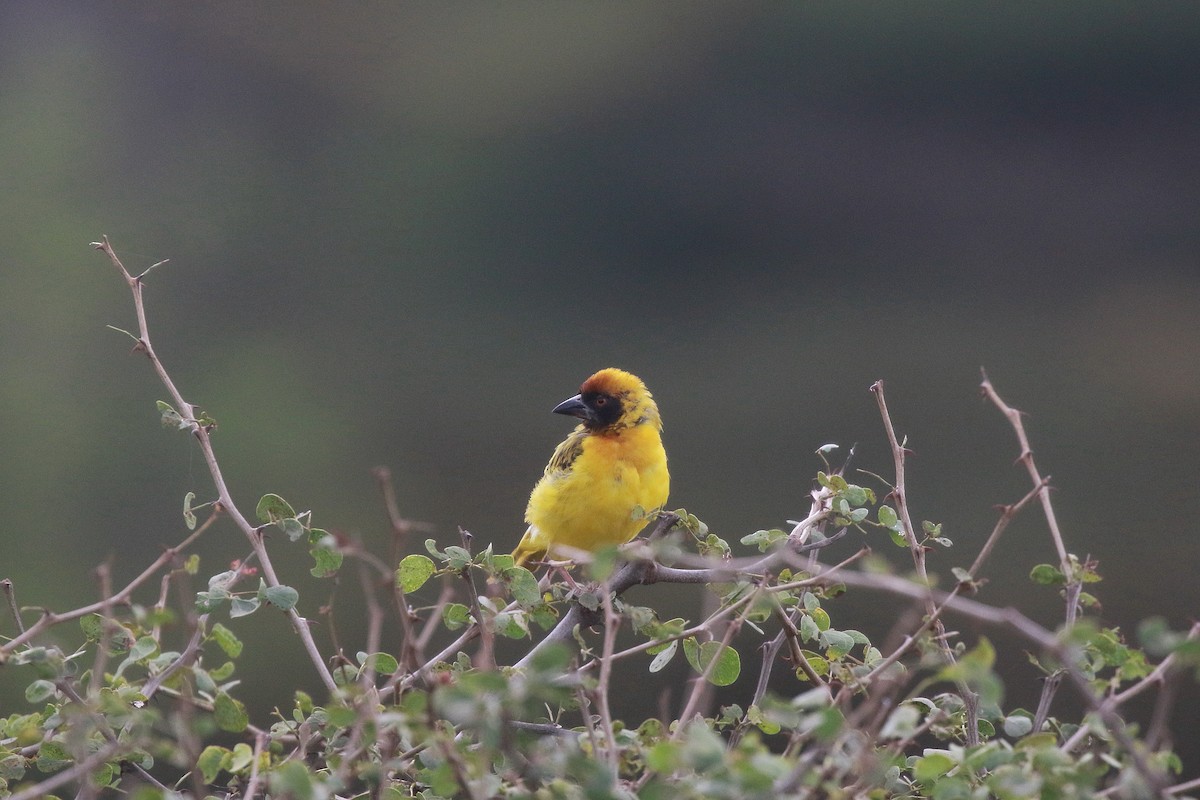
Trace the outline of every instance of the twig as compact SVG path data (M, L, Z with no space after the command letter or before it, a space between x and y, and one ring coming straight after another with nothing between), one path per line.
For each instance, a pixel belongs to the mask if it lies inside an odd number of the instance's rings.
M613 776L616 777L619 757L609 698L615 642L621 618L614 611L612 594L606 584L602 584L599 588L604 615L604 634L600 662L600 674L595 691L601 726L605 738L606 748L605 758Z
M218 502L250 542L261 566L263 577L268 586L275 587L281 585L259 530L246 519L233 500L213 450L209 427L200 423L195 416L195 407L184 398L173 382L154 350L150 339L143 298L143 276L147 273L135 277L130 274L116 254L107 236L91 245L106 254L125 280L132 294L138 325L137 348L146 354L160 380L173 400L176 410L189 425L189 429L198 441L210 474L218 493ZM337 685L313 637L308 621L292 607L286 613L314 668L330 693L337 692Z
M418 653L422 653L428 646L433 637L440 629L442 612L447 604L452 600L455 595L454 587L450 580L450 576L444 576L442 587L438 597L433 606L426 621L417 637L414 650Z
M1049 476L1043 477L1038 469L1023 425L1021 412L1006 403L998 394L982 368L980 390L1008 420L1017 438L1021 451L1017 460L1023 463L1038 494L1051 536L1060 561L1060 569L1066 578L1065 597L1065 625L1068 629L1075 624L1079 608L1079 597L1082 590L1082 578L1075 569L1061 533L1050 496ZM1034 730L1038 730L1048 717L1053 699L1061 682L1061 675L1052 675L1044 682L1034 722Z
M370 471L375 479L383 498L385 510L392 530L392 560L397 562L404 549L405 541L412 531L432 532L434 526L429 523L410 520L404 517L400 513L393 483L391 470L386 466L377 466Z
M924 550L917 538L908 507L905 483L905 472L906 450L898 440L885 399L882 380L878 380L869 388L875 395L891 449L896 477L892 490L892 495L896 502L898 514L917 574L922 583L929 584ZM958 686L966 714L966 738L968 746L979 745L978 721L979 717L979 696L964 683L959 682ZM932 597L926 597L926 612L932 618L939 650L945 663L953 665L957 660L946 638L946 632L942 624Z
M259 764L261 760L261 755L265 747L267 736L264 732L260 732L256 735L250 776L242 796L243 800L253 800L258 791L258 787L262 777L259 768Z
M15 598L15 589L12 580L8 578L4 578L0 583L0 590L2 590L7 600L8 605L20 635L25 633L25 628Z
M471 565L467 564L459 573L466 586L472 612L480 629L480 646L474 658L475 668L483 670L492 670L496 666L494 653L495 641L495 633L492 616L485 615L475 583ZM472 534L460 526L459 530L462 546L468 553L472 553Z
M208 519L178 545L164 549L163 553L140 574L108 600L103 600L65 612L46 612L31 626L20 635L0 646L0 657L20 647L43 631L55 625L103 611L107 606L127 604L134 591L186 549L203 533L209 528L218 515L215 511Z
M985 372L981 369L982 381L980 387L982 392L1001 412L1009 421L1017 437L1021 451L1017 459L1024 465L1034 485L1038 487L1044 514L1047 520L1053 542L1064 570L1068 568L1068 554L1050 498L1048 482L1050 476L1042 477L1034 461L1033 454L1022 421L1022 413L1001 399Z
M945 605L946 609L980 621L1008 627L1031 641L1054 657L1063 667L1076 690L1091 710L1098 714L1122 748L1128 752L1139 775L1161 795L1162 780L1127 731L1123 721L1115 712L1115 706L1100 700L1086 678L1074 664L1076 655L1052 633L1014 608L997 608L969 599L925 587L895 576L844 571L837 575L837 580L843 584L919 599L930 597Z
M1166 795L1175 795L1194 790L1200 788L1200 778L1197 778L1171 786L1163 790Z
M707 683L719 660L719 656L730 644L734 635L739 631L746 617L753 605L753 600L760 589L756 586L754 591L749 593L743 600L741 613L727 626L719 647L707 664L700 676L696 678L686 706L678 719L679 724L672 735L673 740L682 735L695 714Z
M111 571L109 563L103 563L95 570L100 582L101 600L99 614L101 618L101 633L92 667L91 684L88 690L89 697L97 697L103 684L114 629L120 627L111 617L112 602Z
M375 589L365 565L359 562L359 577L367 609L368 620L365 650L369 655L380 652L384 613L375 594ZM368 662L362 673L362 686L364 690L369 686L374 684L375 672L372 661Z
M1150 673L1122 691L1111 695L1102 702L1104 706L1114 710L1156 685L1160 685L1168 679L1176 669L1178 660L1176 653L1169 653ZM1081 725L1070 738L1059 747L1064 752L1070 752L1080 745L1090 734L1087 725ZM1194 641L1200 638L1200 623L1194 623L1190 629L1185 641Z
M574 628L587 620L588 626L597 622L595 615L576 602L571 607L550 632L522 658L517 662L516 667L520 668L528 666L540 652L556 643L566 643L572 641ZM645 582L649 562L632 561L623 564L609 580L609 588L617 597L634 585ZM652 541L664 535L679 522L678 516L670 512L661 514L650 535Z
M828 699L832 702L834 699L828 683L821 678L804 655L800 643L800 633L795 624L793 616L799 616L801 610L797 609L790 616L777 611L777 615L782 625L781 635L785 637L793 660L815 686L819 686L823 688ZM756 690L754 705L761 699L762 695Z
M11 795L7 800L33 800L49 796L54 789L72 782L89 773L113 757L125 747L119 742L109 741L90 756L55 774L48 778Z
M975 560L968 571L973 578L978 577L984 563L990 555L1000 536L1020 511L1035 498L1039 496L1045 484L1038 484L1016 503L1002 507L1001 515L985 543L981 548Z

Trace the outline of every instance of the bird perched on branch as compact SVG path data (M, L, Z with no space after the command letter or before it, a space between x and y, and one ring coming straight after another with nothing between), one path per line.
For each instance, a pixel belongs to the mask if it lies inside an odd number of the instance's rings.
M583 383L578 394L557 405L552 412L577 417L582 421L555 450L541 478L532 491L524 519L529 526L513 554L518 565L550 555L558 548L592 551L630 541L646 525L646 515L662 508L669 493L669 472L661 435L662 426L658 408L644 383L633 374L610 367L594 374Z

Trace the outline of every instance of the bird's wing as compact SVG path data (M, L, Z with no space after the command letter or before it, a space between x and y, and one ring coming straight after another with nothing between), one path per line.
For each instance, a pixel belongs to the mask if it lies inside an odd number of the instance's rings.
M545 469L544 474L548 476L555 473L570 471L574 462L583 451L583 444L588 435L585 429L581 427L575 430L563 441L558 445Z

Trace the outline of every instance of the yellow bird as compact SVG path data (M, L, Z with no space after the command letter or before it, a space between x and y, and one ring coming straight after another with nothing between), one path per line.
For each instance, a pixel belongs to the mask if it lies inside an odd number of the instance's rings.
M669 494L669 472L661 435L662 426L658 408L644 383L633 374L610 367L594 374L583 383L578 394L557 405L552 412L576 417L583 421L555 450L541 478L532 491L524 519L530 525L513 553L517 565L552 554L559 547L590 551L631 541L647 522L637 509L649 513L663 508Z

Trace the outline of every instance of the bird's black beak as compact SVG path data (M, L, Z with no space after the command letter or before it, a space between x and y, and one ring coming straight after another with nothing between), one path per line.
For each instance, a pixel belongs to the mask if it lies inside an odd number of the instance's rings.
M578 394L563 401L553 408L552 413L562 414L572 416L587 421L596 421L597 418L594 411L583 402L581 395Z

